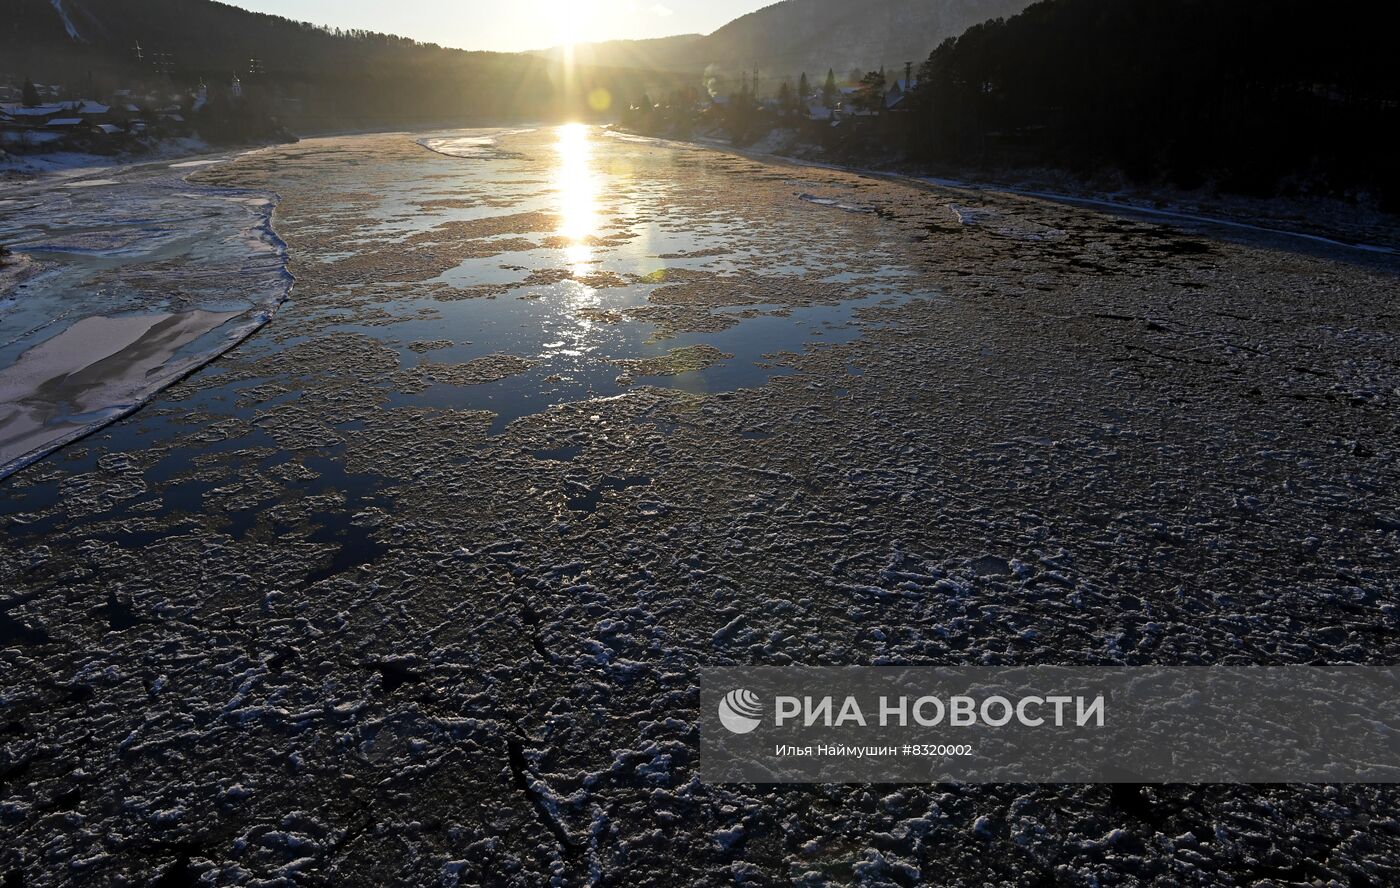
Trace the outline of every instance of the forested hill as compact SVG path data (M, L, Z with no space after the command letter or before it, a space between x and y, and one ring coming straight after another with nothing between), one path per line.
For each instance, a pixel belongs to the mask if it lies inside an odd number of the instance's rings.
M853 67L865 72L882 66L901 72L905 61L922 59L943 39L957 35L973 24L1022 11L1030 0L785 0L735 19L707 36L691 35L647 41L616 41L583 48L589 57L608 65L640 64L660 69L697 72L710 68L733 73L758 68L766 79L796 78L803 70L815 77L831 68L844 77Z
M1395 159L1400 113L1400 71L1394 42L1400 30L1400 4L1344 0L1323 6L1305 0L1045 0L1014 17L982 24L941 45L927 58L918 95L919 124L912 128L915 154L926 159L1009 166L1046 165L1089 171L1112 165L1144 180L1164 176L1188 188L1212 183L1225 190L1268 195L1306 190L1381 192L1391 208L1400 209L1400 166Z
M732 21L704 39L696 48L700 60L728 66L757 65L778 74L796 74L804 70L817 74L833 67L840 74L852 68L871 70L885 65L892 71L900 69L905 61L919 59L945 38L956 36L976 23L1022 11L1031 0L785 0Z
M306 115L345 126L376 121L534 118L568 111L593 85L606 85L624 101L633 93L665 88L643 80L634 72L582 71L574 94L566 94L553 67L546 60L525 55L461 51L371 32L330 30L276 16L255 13L211 0L6 0L0 36L0 73L66 85L78 92L107 90L154 78L182 88L203 79L212 85L227 84L237 72L250 87L263 85L283 99L282 108L303 108Z

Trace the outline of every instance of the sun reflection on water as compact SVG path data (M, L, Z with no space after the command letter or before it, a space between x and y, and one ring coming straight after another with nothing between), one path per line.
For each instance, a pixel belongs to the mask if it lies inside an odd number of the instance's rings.
M559 126L556 150L559 156L554 176L554 185L558 202L559 224L557 233L568 241L565 251L565 258L575 276L586 275L594 258L591 239L599 233L600 221L598 209L599 181L592 166L592 146L587 125L576 123Z

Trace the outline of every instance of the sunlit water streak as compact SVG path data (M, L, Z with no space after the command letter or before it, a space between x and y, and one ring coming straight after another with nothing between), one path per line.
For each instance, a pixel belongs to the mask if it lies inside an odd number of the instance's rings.
M548 249L468 261L441 278L461 287L518 280L520 273L507 268L568 272L572 277L546 286L523 286L492 299L429 304L442 316L395 325L403 341L438 338L457 329L472 341L424 357L401 351L405 365L425 360L455 362L505 352L538 360L531 370L498 382L470 386L434 385L422 393L392 393L390 405L489 409L497 414L495 429L555 404L621 394L630 390L614 360L656 357L683 346L710 345L733 357L702 369L669 376L632 376L631 384L670 387L701 393L756 386L793 371L770 361L768 356L850 341L861 333L853 316L858 308L923 296L902 291L905 269L892 267L865 273L846 272L839 258L809 250L795 236L782 263L748 263L746 256L771 248L748 235L755 229L706 215L658 225L656 210L673 211L671 190L677 188L674 149L637 145L603 137L598 128L576 123L528 133L455 133L420 139L420 145L462 159L465 188L474 193L499 181L518 198L508 211L544 210L557 218L550 233L559 242ZM850 283L850 299L838 303L789 306L741 305L715 309L738 320L726 329L679 333L670 339L655 339L656 324L627 317L628 311L646 306L668 267L736 275L764 264L774 273ZM659 282L597 288L587 282L600 273L655 279ZM490 142L496 150L487 154L443 148L455 144ZM724 191L739 184L721 175L714 185ZM347 325L340 329L376 335L376 328ZM596 312L621 314L623 320L598 321ZM539 171L546 176L538 185L530 184Z
M575 276L585 276L595 257L589 240L600 235L600 217L598 205L599 182L591 164L593 151L588 126L575 123L559 126L556 150L559 158L554 175L554 188L557 196L560 219L558 234L570 242L565 251L566 261Z

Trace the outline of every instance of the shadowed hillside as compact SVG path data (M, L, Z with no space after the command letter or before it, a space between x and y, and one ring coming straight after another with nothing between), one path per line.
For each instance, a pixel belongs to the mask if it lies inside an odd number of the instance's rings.
M633 72L584 70L568 85L549 61L526 55L459 51L385 34L322 28L276 16L255 13L208 0L6 0L6 24L0 31L0 73L63 84L76 94L98 93L144 79L184 88L203 79L212 84L228 83L237 72L250 90L265 86L289 116L341 126L428 120L510 120L576 113L593 87L603 86L620 101L670 85L664 77L659 84Z
M1267 196L1278 193L1380 191L1395 208L1400 197L1393 154L1400 118L1400 66L1394 62L1393 36L1400 31L1400 13L1395 6L1343 1L1320 14L1315 3L1293 0L1043 0L1016 17L976 26L932 52L923 66L911 136L915 155L926 159L1007 166L1053 166L1086 172L1116 166L1140 181L1161 176L1190 189L1211 183L1224 190Z

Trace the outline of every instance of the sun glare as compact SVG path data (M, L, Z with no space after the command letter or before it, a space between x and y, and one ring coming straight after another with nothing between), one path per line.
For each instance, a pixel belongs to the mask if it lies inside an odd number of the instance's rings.
M588 41L587 35L596 23L596 3L591 0L555 0L549 6L556 33L556 44L571 51L577 43Z
M558 202L559 226L557 233L569 241L566 251L567 260L576 275L586 274L593 257L589 240L598 233L599 225L598 200L599 186L592 164L592 147L587 126L578 122L559 126L556 147L558 162L555 172L555 188Z

